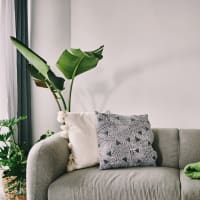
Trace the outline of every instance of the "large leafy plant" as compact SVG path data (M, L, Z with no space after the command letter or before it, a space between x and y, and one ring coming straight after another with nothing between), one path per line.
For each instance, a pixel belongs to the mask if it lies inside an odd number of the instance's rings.
M14 133L15 135L15 129L19 121L26 119L26 117L20 117L18 118L13 118L9 120L1 120L0 123L0 169L4 170L4 173L3 178L8 178L12 177L8 182L7 184L9 193L15 193L15 195L25 195L25 191L26 181L25 183L26 175L26 167L28 151L27 150L26 145L19 145L16 143Z
M103 46L101 46L97 49L93 51L83 51L80 49L76 49L64 50L57 62L56 65L63 74L65 78L71 80L68 94L68 98L64 99L62 92L64 89L64 85L65 79L61 77L56 76L47 63L44 59L37 54L14 37L10 37L12 42L20 53L27 59L29 63L28 68L37 86L42 87L49 88L53 95L60 111L65 110L69 112L71 111L71 99L74 80L76 76L83 73L96 67L98 63L102 58Z

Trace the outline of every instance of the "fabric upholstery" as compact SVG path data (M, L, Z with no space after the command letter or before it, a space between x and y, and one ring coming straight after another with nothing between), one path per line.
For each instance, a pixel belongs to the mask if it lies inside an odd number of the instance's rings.
M158 155L157 164L158 166L173 167L178 168L179 147L179 134L178 129L160 128L158 129L153 129L154 137L154 141L153 146L156 151Z
M57 178L66 171L66 165L68 158L68 148L67 140L64 140L66 139L60 137L60 136L56 134L34 145L30 152L28 157L27 172L27 199L30 200L47 200L47 193L49 185Z
M137 167L133 168L116 169L108 170L100 170L97 168L91 168L78 170L65 174L52 183L49 188L48 193L48 199L51 200L180 200L180 194L179 170L173 168L157 167Z
M148 115L133 115L127 116L109 113L102 113L96 112L97 118L97 135L99 150L99 155L100 169L119 168L135 166L156 166L157 153L153 150L152 146L153 140L153 135L148 118Z
M71 155L69 156L68 167L68 171L73 171L71 170L78 169L88 167L96 165L99 161L98 147L97 143L96 126L96 116L94 112L82 112L78 113L70 112L66 112L65 115L65 126L67 126L67 132L69 139L69 148L71 148Z
M28 158L27 175L27 186L28 200L47 200L47 195L49 200L124 200L181 200L200 200L200 184L199 180L193 180L185 176L181 169L181 173L178 168L180 163L196 161L198 159L199 151L199 130L180 130L180 161L179 158L179 133L177 129L153 129L154 135L154 147L158 153L158 166L170 166L168 167L136 167L120 169L104 170L100 170L96 167L78 170L66 174L66 163L68 159L67 142L65 139L54 136L35 145L31 151Z
M180 173L181 190L181 194L182 200L200 200L200 180L194 180L188 177L184 174L183 170L181 170Z
M186 165L190 163L199 162L200 160L200 130L190 129L192 130L185 129L181 129L179 133L180 139L180 153L179 162L179 166L181 169L185 167Z

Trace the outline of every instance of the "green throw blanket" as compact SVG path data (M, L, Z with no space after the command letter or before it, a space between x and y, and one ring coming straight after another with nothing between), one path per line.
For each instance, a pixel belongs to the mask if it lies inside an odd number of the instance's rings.
M193 179L200 179L200 162L195 162L197 163L192 163L185 166L184 171L185 175Z

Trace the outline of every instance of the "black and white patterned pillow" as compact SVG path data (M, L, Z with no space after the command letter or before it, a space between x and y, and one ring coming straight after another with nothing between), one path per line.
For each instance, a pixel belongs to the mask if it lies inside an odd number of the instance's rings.
M119 168L135 166L155 166L156 164L157 154L152 147L153 139L154 139L150 124L148 119L148 115L138 115L126 116L108 113L102 113L96 112L97 120L97 135L99 151L100 169Z

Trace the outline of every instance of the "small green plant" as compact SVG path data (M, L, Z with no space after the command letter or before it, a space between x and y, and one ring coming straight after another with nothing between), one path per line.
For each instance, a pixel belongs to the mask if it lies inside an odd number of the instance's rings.
M1 120L0 123L0 169L4 170L3 178L8 178L12 177L8 182L7 184L8 188L8 192L14 192L16 196L17 195L25 195L26 191L25 189L26 185L26 169L28 150L27 152L26 144L21 146L16 142L15 137L15 133L17 125L20 121L24 120L27 118L25 116L17 118L13 118L9 120Z
M13 192L16 195L25 195L26 193L26 167L27 163L28 149L26 145L21 145L17 144L15 137L16 129L19 122L26 119L28 117L24 116L17 118L13 118L9 120L0 120L0 169L4 171L3 176L3 178L10 178L7 184L9 194ZM37 142L38 142L49 137L55 133L52 131L48 130L46 133L42 134Z
M36 141L38 142L47 138L53 135L55 132L48 130L47 131L47 132L41 135L39 139L39 140Z

